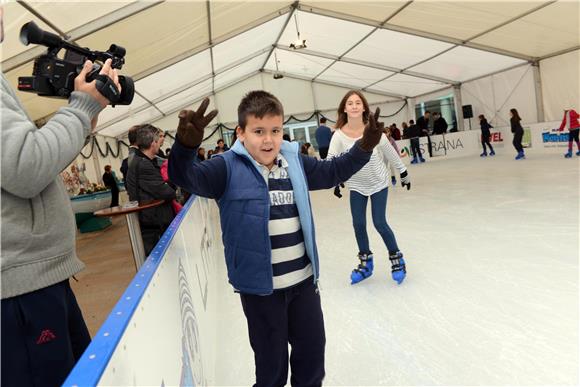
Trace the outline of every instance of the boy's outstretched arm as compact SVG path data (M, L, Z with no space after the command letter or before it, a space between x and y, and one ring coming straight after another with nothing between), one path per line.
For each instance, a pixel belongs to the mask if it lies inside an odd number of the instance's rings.
M202 141L205 127L217 116L217 110L212 111L206 115L204 115L209 103L209 99L205 97L197 111L183 110L179 113L179 121L176 140L171 150L168 165L169 178L174 183L190 192L203 197L214 198L219 198L224 194L227 175L227 169L224 158L218 157L200 163L197 157L197 150Z
M169 157L168 168L169 178L171 182L181 187L187 191L202 197L218 199L224 194L227 178L227 169L225 161L222 157L214 157L208 160L202 162L198 160L196 156L198 147L194 148L188 148L181 144L178 138L177 138L171 149Z
M369 117L369 122L366 126L362 138L353 145L349 152L341 156L321 161L302 155L302 158L310 189L314 190L331 188L342 182L346 181L363 167L370 159L373 150L383 136L384 124L378 121L380 112L380 108L377 108L375 114Z

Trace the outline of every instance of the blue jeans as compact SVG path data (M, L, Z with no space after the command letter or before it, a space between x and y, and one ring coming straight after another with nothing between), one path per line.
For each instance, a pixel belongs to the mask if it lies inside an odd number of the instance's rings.
M393 232L387 223L386 218L386 208L388 193L388 188L386 188L370 196L371 200L371 210L374 227L378 231L387 247L390 255L396 253L399 249ZM353 225L358 246L360 252L366 253L370 252L370 248L366 226L366 212L368 197L354 191L350 191L350 202Z

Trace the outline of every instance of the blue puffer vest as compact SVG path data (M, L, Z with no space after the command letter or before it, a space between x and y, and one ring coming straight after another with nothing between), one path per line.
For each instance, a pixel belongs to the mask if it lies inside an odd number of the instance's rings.
M222 236L229 281L235 289L243 293L262 295L267 295L273 293L273 278L271 258L271 246L268 228L270 208L270 202L267 183L260 172L260 167L240 142L236 142L230 151L218 156L224 158L227 168L227 180L225 192L218 202L220 213ZM312 263L315 283L319 275L318 255L315 240L314 226L306 177L300 156L298 143L282 142L281 153L288 163L288 173L293 186L294 196L300 218L301 227L303 232L306 252Z

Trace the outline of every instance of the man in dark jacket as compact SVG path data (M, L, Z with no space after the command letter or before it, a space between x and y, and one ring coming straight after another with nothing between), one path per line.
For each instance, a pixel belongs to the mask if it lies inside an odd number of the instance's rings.
M411 149L413 157L411 164L415 164L419 162L426 162L422 155L419 138L421 135L421 130L417 124L416 125L412 119L409 122L410 125L407 132L410 140Z
M110 207L114 207L119 205L119 189L115 177L112 172L111 165L106 165L104 168L105 172L102 177L103 182L105 186L111 190L112 199L111 202Z
M129 199L133 201L156 200L166 200L159 206L139 211L139 221L146 256L151 252L159 239L170 224L174 217L174 212L170 201L176 198L175 189L165 182L161 176L160 167L156 159L161 143L159 133L159 129L149 124L145 124L136 127L136 144L138 148L129 166L126 185Z
M320 126L316 130L315 135L317 143L319 150L319 154L321 159L326 159L332 135L333 134L331 130L326 124L327 120L325 117L320 117Z
M446 121L443 117L439 112L435 112L434 115L434 128L433 133L437 135L446 133L448 125Z
M138 148L136 145L136 130L138 126L134 126L129 129L128 135L129 147L128 151L129 151L128 157L122 160L120 170L123 175L123 181L126 182L127 180L128 167L129 161L133 158L135 153Z
M425 111L424 116L419 117L417 120L416 125L420 128L421 132L421 137L427 136L428 138L428 152L430 157L432 157L432 145L431 140L429 134L429 125L430 111Z

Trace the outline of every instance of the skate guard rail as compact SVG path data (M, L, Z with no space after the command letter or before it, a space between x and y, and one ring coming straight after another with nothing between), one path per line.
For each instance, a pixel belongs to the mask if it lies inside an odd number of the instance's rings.
M192 196L171 224L119 300L83 355L65 381L64 386L86 386L173 385L190 386L211 384L214 379L216 353L214 344L216 310L214 289L216 272L215 267L221 253L221 241L215 238L220 235L217 207L214 201Z

